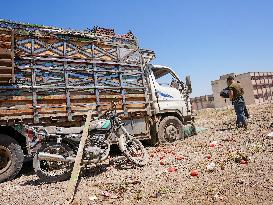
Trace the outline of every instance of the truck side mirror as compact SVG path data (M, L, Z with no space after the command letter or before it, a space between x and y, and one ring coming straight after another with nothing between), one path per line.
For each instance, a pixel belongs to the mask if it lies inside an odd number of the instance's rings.
M192 91L192 87L191 83L190 76L186 76L186 84L188 93L191 93Z

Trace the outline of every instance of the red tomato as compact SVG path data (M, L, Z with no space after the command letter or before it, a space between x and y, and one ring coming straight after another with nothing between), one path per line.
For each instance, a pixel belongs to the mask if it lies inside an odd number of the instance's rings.
M241 164L248 164L248 161L246 160L241 160Z
M178 170L174 167L170 167L169 169L168 167L168 172L176 172Z
M198 176L198 171L196 170L192 170L190 174L192 176Z
M174 159L179 160L181 160L185 158L182 156L178 156Z

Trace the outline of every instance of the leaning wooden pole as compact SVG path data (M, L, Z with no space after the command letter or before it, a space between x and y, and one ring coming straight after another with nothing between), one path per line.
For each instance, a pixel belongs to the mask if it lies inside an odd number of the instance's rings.
M68 191L68 199L67 197L68 204L71 204L73 202L76 191L77 184L78 182L79 176L81 169L83 153L87 138L88 138L88 133L91 121L93 110L89 110L91 111L88 111L86 121L83 130L83 132L79 146L73 169L69 183L67 191Z

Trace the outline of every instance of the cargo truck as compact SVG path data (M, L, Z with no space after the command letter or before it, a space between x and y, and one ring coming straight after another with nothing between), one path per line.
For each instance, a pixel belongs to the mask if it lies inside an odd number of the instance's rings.
M183 137L183 127L193 124L193 120L189 96L191 92L191 83L188 76L184 83L170 67L149 64L156 54L152 51L140 48L136 37L130 32L123 35L116 34L114 30L95 27L91 30L80 31L0 20L0 169L0 182L14 178L20 170L24 161L31 158L36 151L36 146L45 136L59 132L66 133L71 135L81 133L81 127L85 120L85 115L91 108L98 114L106 110L114 100L118 105L118 111L125 113L123 119L127 130L137 138L142 139L147 139L154 143L161 143L172 142Z

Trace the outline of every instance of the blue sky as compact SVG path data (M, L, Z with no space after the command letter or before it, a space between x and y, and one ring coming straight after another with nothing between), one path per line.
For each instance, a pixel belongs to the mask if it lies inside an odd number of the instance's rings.
M167 1L159 0L139 0L135 1L117 0L113 1L83 0L74 1L70 0L24 1L14 0L1 2L1 8L0 18L8 19L25 22L55 26L59 27L80 29L91 28L96 25L109 28L113 28L119 33L125 33L130 29L138 37L141 47L155 50L157 57L152 63L166 65L172 67L182 79L187 75L191 75L193 86L193 97L212 93L210 81L218 79L220 75L233 72L240 73L251 71L273 71L273 0L171 0Z

